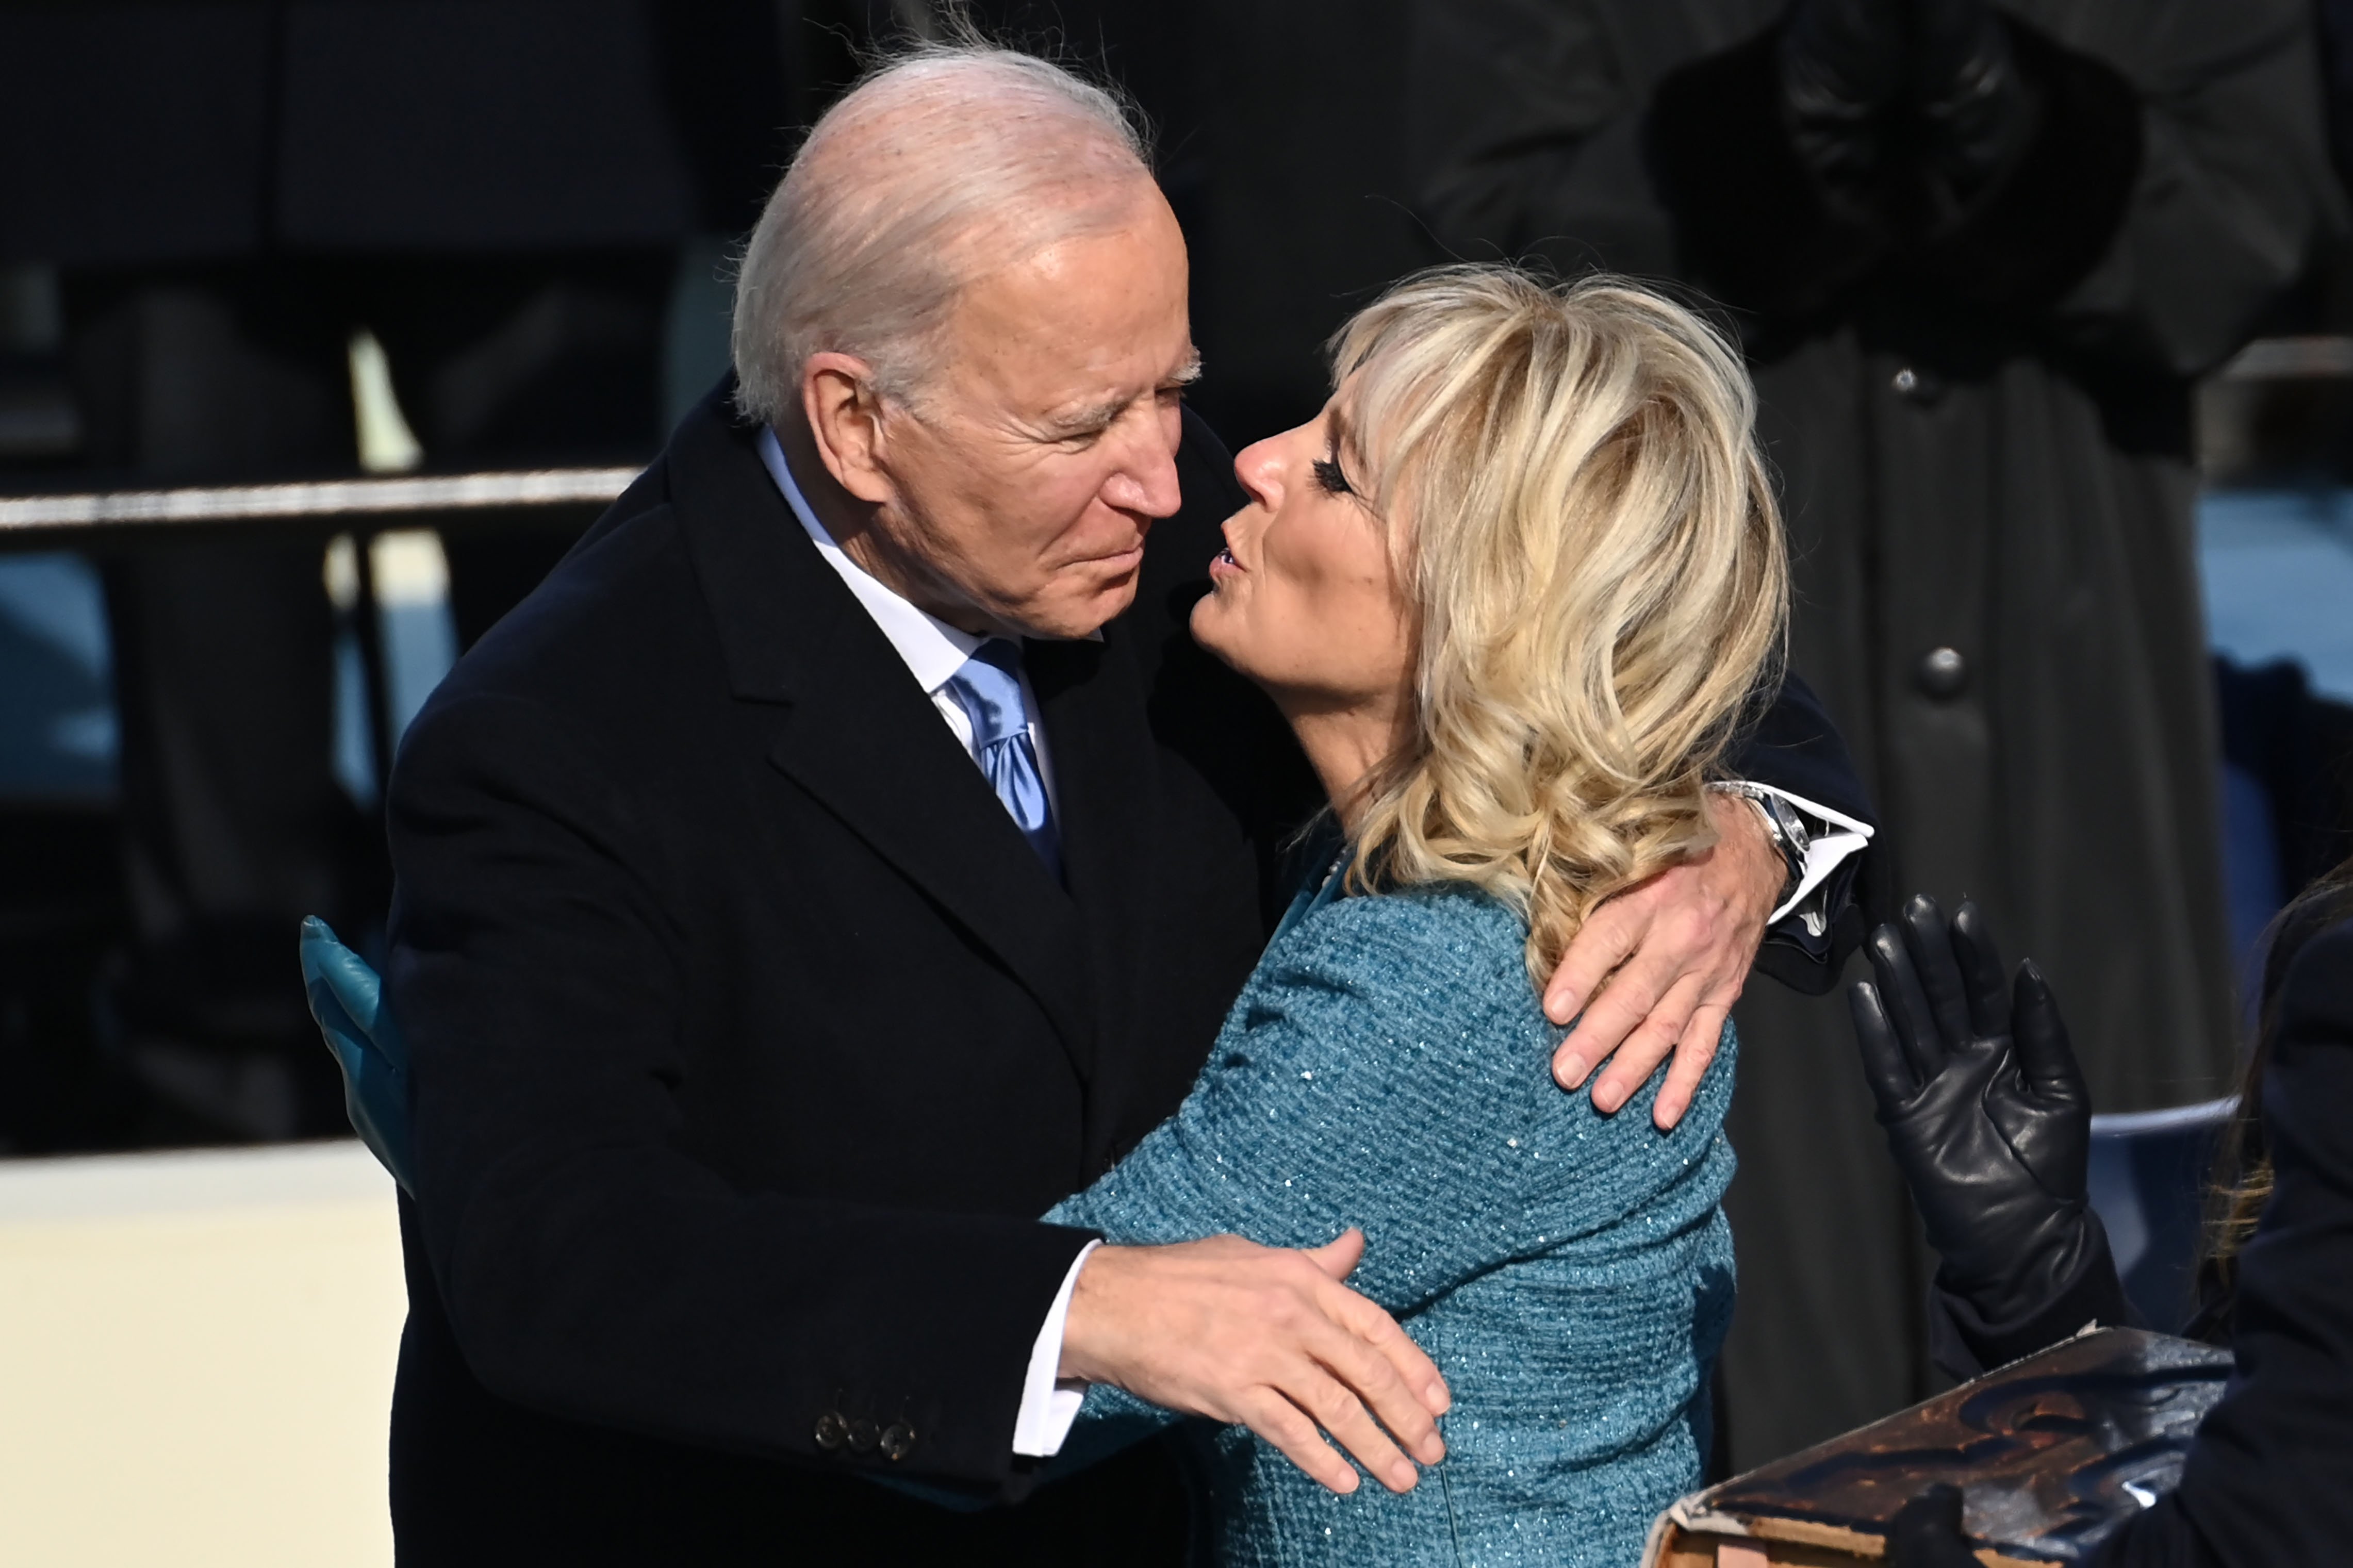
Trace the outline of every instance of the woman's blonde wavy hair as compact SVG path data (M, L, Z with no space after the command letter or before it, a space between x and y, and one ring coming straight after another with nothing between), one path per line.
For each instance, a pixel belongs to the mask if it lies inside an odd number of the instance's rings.
M1789 595L1785 546L1769 477L1754 436L1755 392L1736 351L1694 312L1629 280L1602 275L1556 283L1511 267L1461 264L1408 278L1348 321L1331 342L1343 464L1387 532L1418 637L1415 706L1407 740L1366 782L1350 883L1362 888L1458 880L1477 885L1525 915L1530 974L1541 983L1597 903L1715 841L1703 796L1753 698L1778 670Z

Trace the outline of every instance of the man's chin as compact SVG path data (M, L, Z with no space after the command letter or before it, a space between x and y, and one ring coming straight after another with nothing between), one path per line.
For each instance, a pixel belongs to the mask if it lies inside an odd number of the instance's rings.
M1018 615L1006 617L1018 625L1026 636L1044 639L1073 640L1091 637L1134 603L1140 573L1132 569L1117 576L1082 586L1073 584L1022 607Z

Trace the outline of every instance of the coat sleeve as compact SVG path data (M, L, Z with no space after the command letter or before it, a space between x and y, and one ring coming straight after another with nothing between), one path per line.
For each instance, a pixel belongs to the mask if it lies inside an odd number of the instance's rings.
M1876 827L1879 819L1841 736L1820 700L1801 677L1788 673L1746 729L1727 764L1734 776L1770 785ZM1768 931L1757 960L1757 968L1805 994L1822 994L1833 985L1865 933L1868 909L1893 907L1884 885L1892 880L1880 835L1834 871L1822 908L1828 928L1818 933L1803 928L1794 914Z
M433 1279L469 1368L494 1395L550 1414L698 1446L852 1468L891 1467L999 1494L1013 1489L1011 1436L1030 1346L1085 1234L1023 1220L865 1207L738 1190L681 1142L683 940L665 900L660 859L643 814L559 721L529 701L478 692L430 704L404 744L388 804L398 888L387 979L409 1043L417 1206ZM895 1467L875 1451L821 1450L814 1434L824 1412L912 1426L914 1446Z
M2056 325L2077 346L2106 360L2185 377L2204 374L2238 348L2265 306L2310 265L2321 242L2345 228L2344 198L2329 163L2312 18L2297 0L2244 0L2221 7L2177 1L2153 9L2146 53L2124 65L2140 104L2142 157L2115 237L2097 264L2054 308Z
M2097 1214L2087 1210L2085 1219L2092 1231L2091 1243L2074 1273L2035 1307L2010 1321L1990 1321L1977 1311L1964 1294L1947 1288L1941 1270L1931 1281L1927 1294L1929 1352L1936 1366L1957 1381L1965 1381L2062 1342L2090 1327L2142 1327L2125 1296L2108 1239Z
M1602 1230L1683 1180L1704 1180L1730 1090L1731 1035L1687 1116L1672 1133L1656 1131L1648 1113L1656 1077L1615 1117L1600 1116L1586 1096L1559 1094L1544 1070L1554 1029L1541 1024L1515 940L1496 941L1498 929L1517 927L1495 907L1463 890L1423 889L1409 894L1343 900L1314 916L1269 954L1181 1108L1092 1186L1049 1212L1049 1221L1101 1231L1113 1244L1166 1244L1234 1233L1268 1246L1319 1247L1355 1225L1366 1234L1366 1257L1347 1283L1401 1318L1493 1265ZM1095 1386L1050 1474L1087 1466L1178 1418L1117 1388Z
M1366 1235L1366 1254L1349 1284L1396 1314L1408 1314L1477 1274L1537 1247L1564 1245L1615 1223L1696 1168L1713 1146L1729 1086L1729 1063L1714 1066L1693 1111L1672 1132L1658 1131L1641 1102L1603 1117L1586 1096L1559 1094L1545 1073L1547 1051L1561 1031L1541 1024L1517 942L1494 940L1510 917L1478 894L1448 889L1340 900L1316 914L1270 953L1184 1104L1094 1185L1050 1212L1050 1221L1099 1231L1113 1243L1160 1244L1234 1233L1271 1247L1320 1247L1354 1225Z
M2272 1057L2261 1098L2265 1142L2274 1161L2274 1189L2240 1259L2232 1328L2236 1371L2223 1398L2201 1425L2175 1491L2130 1523L2096 1561L2105 1568L2144 1568L2211 1563L2240 1565L2340 1561L2353 1537L2353 1492L2343 1484L2353 1465L2353 922L2344 922L2312 942L2291 965L2281 994Z
M1657 197L1644 165L1640 118L1647 89L1616 44L1602 0L1412 0L1409 80L1411 181L1419 212L1449 250L1470 260L1542 254L1566 273L1599 267L1646 277L1670 276L1675 261L1672 216Z

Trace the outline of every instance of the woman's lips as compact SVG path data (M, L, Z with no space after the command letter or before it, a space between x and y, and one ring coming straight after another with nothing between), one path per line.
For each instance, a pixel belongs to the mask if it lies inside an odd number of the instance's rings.
M1210 563L1210 573L1213 579L1219 575L1221 570L1237 573L1244 571L1229 546L1220 549Z

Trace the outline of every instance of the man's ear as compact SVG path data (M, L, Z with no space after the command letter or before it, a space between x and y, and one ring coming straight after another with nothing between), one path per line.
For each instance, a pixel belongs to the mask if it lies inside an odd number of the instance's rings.
M895 499L895 488L884 466L881 400L873 389L871 366L853 356L828 351L813 354L803 367L802 386L804 412L821 461L840 487L861 502L879 505Z

